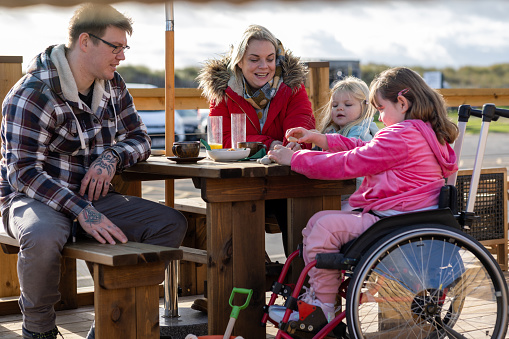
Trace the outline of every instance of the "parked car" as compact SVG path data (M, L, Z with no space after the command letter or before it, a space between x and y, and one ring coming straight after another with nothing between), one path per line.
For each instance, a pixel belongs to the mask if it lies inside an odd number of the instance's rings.
M147 127L148 133L152 140L152 149L165 149L165 110L140 110L138 112L142 120ZM183 120L178 111L175 111L175 123L174 125L175 141L185 141L185 132Z
M206 137L207 135L207 131L208 117L210 113L210 109L198 109L198 114L200 123L199 128L201 133Z
M206 134L201 130L200 125L200 119L198 114L198 110L194 109L187 109L185 110L177 110L178 114L182 117L186 139L184 140L194 141L206 137Z

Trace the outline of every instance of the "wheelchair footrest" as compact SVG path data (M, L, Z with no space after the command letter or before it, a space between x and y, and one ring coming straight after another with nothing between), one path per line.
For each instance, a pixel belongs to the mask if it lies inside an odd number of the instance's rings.
M289 334L294 335L298 338L304 338L302 339L312 338L316 334L328 323L323 312L320 308L314 307L312 311L311 309L306 310L311 313L304 312L303 314L302 306L299 306L300 314L299 320L295 321L290 321L287 323L280 323L279 328ZM312 305L306 305L312 308Z

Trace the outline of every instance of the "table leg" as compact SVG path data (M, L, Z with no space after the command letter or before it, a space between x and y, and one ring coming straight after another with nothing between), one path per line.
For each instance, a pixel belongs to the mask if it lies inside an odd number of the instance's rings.
M297 250L299 244L303 244L302 231L306 226L309 219L316 213L323 210L329 210L333 209L340 210L341 206L340 196L320 196L318 197L294 198L288 199L288 244L289 248L292 252ZM297 280L304 267L304 262L301 260L295 260L292 264L292 269L290 273L289 282L295 283Z
M262 317L262 308L265 302L265 248L264 225L265 220L264 200L253 201L216 203L207 203L207 246L209 258L207 279L208 295L208 316L209 334L214 335L223 334L227 326L231 310L229 299L233 287L253 289L253 295L249 306L241 311L235 324L234 335L241 335L246 339L257 339L265 337L265 328L260 326L260 321ZM244 295L234 299L234 305L240 305L245 302Z

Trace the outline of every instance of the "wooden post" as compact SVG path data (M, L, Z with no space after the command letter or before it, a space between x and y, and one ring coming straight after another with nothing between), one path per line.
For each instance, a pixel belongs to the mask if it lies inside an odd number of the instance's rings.
M321 108L327 103L329 96L329 62L307 62L307 64L309 71L306 83L306 87L308 91L308 95L311 102L313 111L315 113L315 117L318 121L321 117L316 116L317 111Z
M23 60L22 56L0 56L0 103L4 101L5 96L15 83L21 78L22 74L22 62Z
M173 156L172 147L175 137L174 133L175 97L175 86L174 51L174 26L173 1L170 1L165 4L166 16L165 47L165 115L166 119L165 126L165 154L168 156ZM170 207L174 207L174 193L175 185L173 179L165 180L165 204Z
M13 255L8 255L0 251L0 297L19 296L20 292L19 284L16 267L17 263L17 256ZM22 56L0 56L0 104L2 103L7 93L12 87L22 76ZM0 112L0 119L2 116Z

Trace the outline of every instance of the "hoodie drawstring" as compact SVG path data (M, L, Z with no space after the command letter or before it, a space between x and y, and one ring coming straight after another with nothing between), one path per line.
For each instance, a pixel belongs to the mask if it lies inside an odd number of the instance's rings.
M67 101L65 101L73 116L76 121L77 129L80 140L81 148L83 151L86 147L83 131L81 127L80 123L74 112L72 108ZM111 88L112 87L110 83L108 83L109 87L110 98L111 98L115 121L115 133L118 132L117 114L114 103L113 99L114 97L112 93Z
M117 118L117 113L115 107L114 101L113 99L114 97L111 89L112 87L110 82L108 80L108 84L110 96L112 103L113 110L114 114L115 122L115 135L118 131Z

